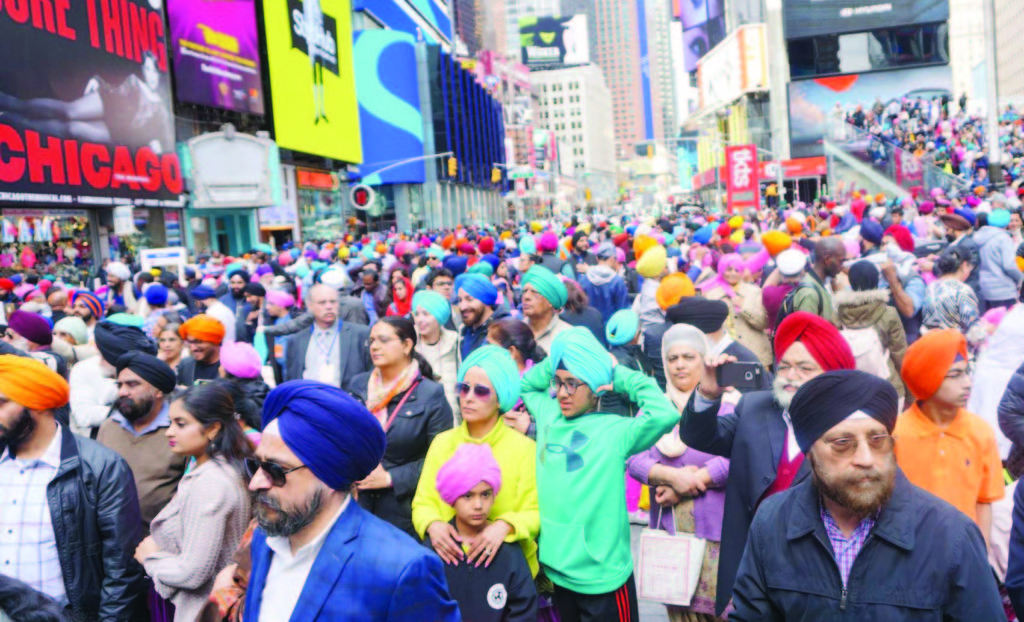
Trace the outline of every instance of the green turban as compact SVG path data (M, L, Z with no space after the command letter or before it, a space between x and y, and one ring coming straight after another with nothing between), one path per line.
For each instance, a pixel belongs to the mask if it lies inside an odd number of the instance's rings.
M424 290L416 293L413 298L412 305L412 309L414 312L422 308L433 316L442 328L446 325L451 316L451 304L440 294L430 290Z
M467 270L467 274L479 274L489 278L493 276L493 267L489 262L481 260L479 261Z
M605 332L607 341L610 345L617 346L623 346L630 343L635 337L639 329L639 318L637 314L630 309L624 309L613 314L606 326Z
M528 285L532 285L540 295L547 299L556 310L560 310L566 305L568 298L567 288L560 278L547 268L536 264L523 276L522 283L524 288Z

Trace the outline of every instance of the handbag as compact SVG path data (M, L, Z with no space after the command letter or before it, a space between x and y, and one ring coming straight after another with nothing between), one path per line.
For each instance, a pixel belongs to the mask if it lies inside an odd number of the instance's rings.
M639 552L638 593L640 598L677 606L689 606L700 579L706 545L706 540L689 533L670 533L657 529L646 528L641 531ZM657 524L661 523L661 508L659 504ZM673 505L673 529L675 529L675 509Z

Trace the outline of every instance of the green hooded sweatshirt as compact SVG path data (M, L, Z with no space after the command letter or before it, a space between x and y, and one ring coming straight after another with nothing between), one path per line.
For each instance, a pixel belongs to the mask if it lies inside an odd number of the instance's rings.
M626 459L650 448L679 422L680 414L659 388L655 380L621 365L614 367L614 392L627 396L643 410L635 419L604 413L590 413L567 419L562 414L557 401L551 397L549 388L554 374L548 359L530 370L523 379L522 398L537 424L537 483L541 526L539 540L540 561L549 577L555 584L581 594L601 594L611 592L622 586L633 572L630 528L625 502Z

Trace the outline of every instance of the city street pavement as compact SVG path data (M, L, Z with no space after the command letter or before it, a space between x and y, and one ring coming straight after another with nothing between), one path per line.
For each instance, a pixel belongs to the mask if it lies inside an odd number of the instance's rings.
M639 604L640 622L667 622L668 619L665 606L656 602L640 599ZM634 559L634 568L638 567L639 538L641 530L641 526L637 525L631 525L631 542Z

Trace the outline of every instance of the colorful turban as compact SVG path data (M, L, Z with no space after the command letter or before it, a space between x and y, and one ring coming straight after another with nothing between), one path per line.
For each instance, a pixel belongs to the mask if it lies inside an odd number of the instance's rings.
M660 308L664 310L679 303L681 299L694 296L696 292L694 285L686 274L677 272L678 273L672 273L663 278L656 292L656 300Z
M215 298L216 294L212 287L205 285L200 285L191 290L190 295L194 300L199 301Z
M996 209L991 212L988 217L988 225L1001 228L1006 228L1010 222L1010 212L1005 209Z
M496 288L487 277L480 274L462 274L455 279L454 289L457 296L460 291L465 291L467 295L475 299L488 306L496 305L498 293Z
M110 262L105 269L107 274L115 277L123 281L127 281L131 279L131 271L123 262Z
M179 334L185 341L192 337L198 340L220 345L223 342L226 332L224 325L213 317L205 314L200 314L191 318L181 325L179 329Z
M465 495L482 482L489 484L496 496L500 490L502 481L500 468L489 445L485 443L470 443L463 443L437 472L436 488L442 499L449 505L454 505L457 499Z
M254 346L248 343L236 341L225 345L221 348L220 359L220 365L226 372L238 378L251 379L260 376L262 368L262 361Z
M467 270L467 274L479 274L489 278L493 276L494 271L493 267L489 262L481 260L479 261Z
M295 298L290 294L284 291L278 290L272 290L267 292L266 300L269 304L273 304L285 308L293 307L295 303Z
M111 315L105 319L108 322L120 326L142 329L145 324L145 319L137 315L122 312Z
M68 404L70 389L66 380L42 362L32 358L13 355L0 355L0 392L10 400L29 410L40 411L56 409Z
M898 395L891 383L873 374L853 369L829 371L810 380L800 387L793 399L788 412L791 418L794 434L802 452L806 453L816 441L831 429L854 414L862 413L882 423L891 434L894 429L898 413Z
M557 310L562 309L568 301L568 291L561 279L545 266L535 265L522 278L523 289L529 284Z
M176 387L176 374L164 361L160 360L157 356L137 351L130 351L119 357L114 365L118 375L126 368L131 370L155 388L166 395L173 393Z
M646 235L640 235L633 241L633 249L635 257L639 260L647 251L657 246L658 244L654 238Z
M558 246L558 238L553 232L550 231L543 233L538 241L538 248L543 252L553 252L557 250Z
M444 268L448 270L457 278L465 273L468 263L468 258L464 256L448 255L442 262Z
M522 254L531 255L537 255L537 245L533 236L529 235L524 235L519 242L519 249Z
M75 316L67 316L58 321L54 326L54 332L63 332L71 335L75 341L75 345L85 345L88 341L88 328L82 319Z
M798 311L787 316L779 326L774 341L776 361L780 360L793 343L799 341L804 345L815 360L826 371L845 369L856 369L856 361L848 343L832 324L819 316L806 312Z
M95 344L102 358L111 366L115 366L119 358L127 352L138 351L154 355L158 354L156 346L150 338L141 330L135 327L117 325L108 321L102 321L97 324L94 332Z
M872 220L865 219L861 224L860 233L861 238L877 246L882 244L881 243L884 232L880 224Z
M85 291L77 291L72 294L71 300L73 306L79 299L89 308L94 318L98 320L103 318L105 310L105 305L103 301L93 293Z
M355 482L366 478L379 464L384 454L386 439L382 424L361 403L339 388L311 380L296 380L284 383L270 392L263 405L262 426L264 430L276 419L283 441L318 479L334 490L345 491Z
M792 237L785 233L780 231L768 231L761 236L761 240L765 248L773 258L783 251L789 248L792 244Z
M19 309L13 312L8 320L8 328L12 330L23 337L31 343L43 346L50 345L53 339L50 323L41 315L24 311Z
M946 375L956 360L958 355L966 360L968 355L966 338L957 329L932 330L923 335L908 348L902 363L901 374L906 386L917 400L927 400L937 391L944 381Z
M903 225L892 225L884 231L884 236L892 236L902 251L910 253L914 252L915 244L913 237L909 229Z
M412 301L412 309L414 313L419 309L423 309L435 318L440 326L444 327L451 317L451 305L442 295L434 291L428 290L422 290L415 294Z
M644 252L643 257L636 262L636 269L639 274L646 278L656 278L666 270L667 264L667 253L664 247L660 246L655 246Z
M693 241L698 244L707 245L710 241L714 233L714 229L712 225L708 224L695 231L693 237Z
M613 380L613 369L611 357L587 328L581 327L573 327L558 334L552 343L550 355L552 372L562 366L577 378L589 386L596 394L599 387L611 384Z
M613 346L623 346L629 344L636 336L640 328L638 315L630 309L623 309L613 314L606 325L605 332L607 342Z
M520 396L521 380L518 367L507 350L498 346L486 345L473 351L462 363L458 373L458 382L464 382L465 376L469 369L476 367L482 370L487 376L497 396L501 414L508 412L514 408Z
M495 243L493 238L486 236L481 239L478 244L478 249L481 254L486 254L493 253L495 247Z
M146 288L145 293L145 297L148 304L154 306L161 306L167 303L169 292L168 288L162 284L158 283L153 283Z

